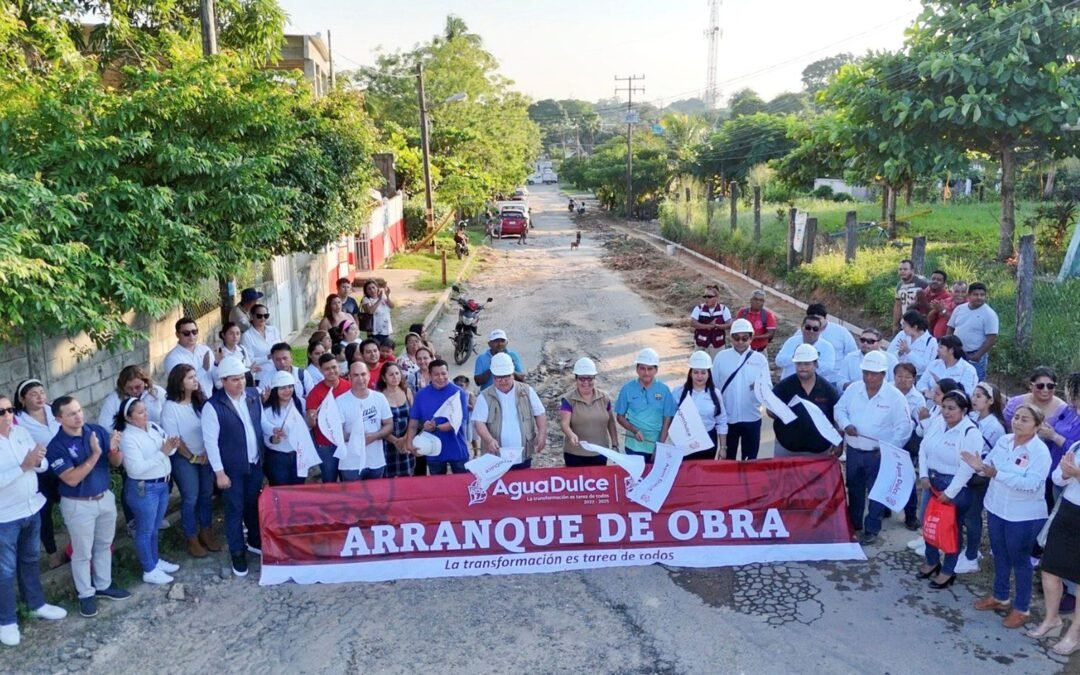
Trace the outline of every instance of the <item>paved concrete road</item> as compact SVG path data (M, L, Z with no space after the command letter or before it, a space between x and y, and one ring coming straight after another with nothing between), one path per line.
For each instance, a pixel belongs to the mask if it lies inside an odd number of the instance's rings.
M94 672L449 673L573 672L578 673L1048 673L1062 671L1065 662L1018 632L1002 628L996 615L972 611L970 603L987 589L985 575L937 593L913 577L918 560L902 546L907 534L895 520L887 525L887 544L870 551L867 563L761 565L709 570L670 570L659 566L566 573L325 586L257 587L257 564L245 580L230 577L225 556L199 561L180 560L186 599L168 601L165 588L136 585L134 598L122 604L102 604L101 616L88 621L75 616L57 624L30 623L20 648L3 652L5 672L90 671ZM600 361L602 385L612 388L629 377L634 352L647 343L663 353L665 380L679 379L687 353L685 335L657 324L666 322L600 263L597 241L587 234L580 249L569 250L574 229L554 188L536 188L532 196L536 228L527 246L499 242L500 259L472 284L476 296L497 298L483 328L504 327L530 370L545 375L540 387L549 401L569 383L569 365L584 352ZM435 340L447 340L450 318L434 331ZM549 450L547 464L558 462Z

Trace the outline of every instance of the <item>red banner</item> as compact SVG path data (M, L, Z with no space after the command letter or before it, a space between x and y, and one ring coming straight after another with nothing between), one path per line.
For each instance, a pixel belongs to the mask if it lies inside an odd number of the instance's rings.
M335 582L543 572L658 563L686 567L708 567L797 560L865 560L861 548L852 542L840 465L835 459L795 459L744 462L687 462L682 465L670 494L656 513L626 498L627 474L617 467L533 469L508 473L484 491L472 475L388 479L349 483L266 488L259 499L263 549L261 584Z

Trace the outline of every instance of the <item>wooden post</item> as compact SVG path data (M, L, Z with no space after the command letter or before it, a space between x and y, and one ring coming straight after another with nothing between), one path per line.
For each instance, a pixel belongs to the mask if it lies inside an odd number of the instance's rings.
M707 238L711 228L712 217L713 213L714 185L713 181L709 180L706 184L706 238Z
M688 230L692 228L692 212L691 189L688 185L685 189L685 195L686 213L685 224Z
M445 287L447 284L447 254L445 250L441 253L441 271L442 285Z
M753 228L753 240L756 242L760 241L761 233L761 186L757 186L753 188L753 219L754 223Z
M789 213L787 239L786 266L788 272L796 267L796 251L794 247L795 223L797 209L793 207L789 209Z
M816 218L808 217L805 228L803 246L803 262L808 263L812 262L814 257L818 222Z
M926 240L925 236L917 236L913 238L911 257L915 274L921 276L924 274L926 247Z
M897 194L895 189L890 187L888 192L887 207L887 213L886 217L888 234L890 240L896 239L897 235L896 206L896 200Z
M1035 254L1035 238L1033 233L1021 236L1017 270L1016 325L1014 340L1017 346L1025 348L1030 344L1033 320L1033 297Z
M857 222L857 211L848 211L846 215L845 224L845 262L850 263L854 261L856 257L857 243L857 234L856 230Z
M737 229L738 208L737 205L739 193L739 187L737 181L731 181L729 195L730 203L730 221L731 231L734 233Z

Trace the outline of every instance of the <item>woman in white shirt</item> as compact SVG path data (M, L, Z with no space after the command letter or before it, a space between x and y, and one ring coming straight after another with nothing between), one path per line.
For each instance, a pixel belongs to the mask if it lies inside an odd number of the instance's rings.
M1080 458L1080 443L1075 443L1064 455L1052 475L1053 484L1063 489L1061 500L1050 524L1040 566L1046 610L1046 616L1040 625L1026 634L1034 638L1052 637L1060 633L1063 626L1059 613L1059 605L1063 595L1063 579L1080 584ZM1056 653L1067 656L1080 649L1080 621L1074 620L1066 634L1052 649Z
M275 373L261 419L261 432L269 452L265 453L265 469L270 486L303 484L306 480L306 476L298 476L296 452L288 437L289 417L293 418L298 422L294 428L307 430L300 398L295 393L295 381L291 373L283 370Z
M940 406L941 414L933 419L924 433L919 452L919 473L924 505L932 498L955 505L957 524L962 524L971 503L971 494L966 485L975 472L961 457L964 452L975 454L981 451L982 439L977 427L967 416L972 404L962 391L954 390L943 395ZM926 563L920 568L919 577L931 579L930 588L943 589L953 585L956 577L954 572L958 554L945 554L943 561L939 549L927 543L925 549Z
M60 429L59 425L48 406L46 391L42 382L33 378L21 381L16 387L14 406L16 411L15 420L16 424L28 432L35 443L46 447ZM48 565L51 570L65 563L66 555L57 549L53 521L53 508L59 504L58 478L50 471L37 474L38 491L47 499L40 513L41 525L41 541L48 557Z
M691 399L713 443L713 447L698 451L685 455L684 460L714 459L718 447L726 447L727 425L727 418L720 395L715 389L712 379L712 359L707 352L699 350L693 353L689 360L689 369L685 383L676 387L672 393L678 407L688 395Z
M975 602L974 609L986 611L1009 611L1003 622L1004 627L1015 629L1023 627L1030 613L1033 569L1030 557L1037 537L1047 517L1047 507L1044 496L1046 478L1052 463L1049 448L1036 434L1044 419L1040 410L1026 405L1017 408L1012 420L1013 433L1001 437L985 459L981 459L979 452L966 452L962 455L964 462L981 475L991 478L985 500L988 517L988 527L995 571L992 594ZM1015 593L1010 611L1010 576L1015 577Z
M126 398L136 398L146 405L150 421L160 423L161 411L166 399L166 391L160 386L155 384L147 372L142 366L130 365L123 368L119 373L115 390L106 397L99 412L97 423L108 431L112 431L114 422L122 400Z
M981 458L985 457L1005 433L1003 413L1004 399L1000 391L987 382L982 382L975 385L971 398L972 402L972 412L968 415L976 424L983 439ZM959 574L979 572L979 551L983 530L983 504L990 479L977 474L969 482L968 486L972 494L972 505L968 512L964 525L966 544L965 552L958 561L955 570Z
M150 421L147 406L137 399L129 398L122 402L114 426L115 430L121 433L120 448L126 473L124 496L135 518L135 548L143 573L144 582L154 584L166 584L174 581L170 574L180 567L162 559L158 556L158 539L159 525L164 518L169 496L171 465L169 458L180 444L177 437L166 438L165 432L156 424Z
M368 336L380 342L392 336L391 315L391 309L394 305L390 297L390 287L381 287L373 280L368 280L364 285L364 294L361 304L362 311L372 315L372 329Z
M929 393L934 383L942 378L949 378L958 382L967 394L971 395L978 381L978 376L974 367L965 359L962 344L957 336L945 336L938 341L937 352L938 358L930 362L919 381L919 390L929 397Z
M309 384L309 390L319 383L323 381L324 377L318 366L319 358L328 351L321 336L318 339L313 335L308 344L307 351L307 364L304 370L304 376Z
M219 551L222 547L212 531L211 501L213 490L213 474L204 449L201 426L201 411L206 399L201 389L196 371L191 365L182 364L175 367L169 376L166 389L167 400L162 410L162 427L167 436L178 438L177 452L171 456L172 475L178 487L181 499L180 508L182 529L191 555L198 558L206 557L208 551Z
M912 310L903 315L901 323L902 330L892 340L887 351L894 354L900 363L911 363L916 367L917 375L921 376L928 366L937 356L937 341L929 332L926 318L919 312Z
M273 345L282 342L280 332L277 327L269 324L270 313L267 307L261 304L257 304L252 307L251 314L251 327L242 334L241 342L251 358L253 365L262 368L270 366L270 352Z

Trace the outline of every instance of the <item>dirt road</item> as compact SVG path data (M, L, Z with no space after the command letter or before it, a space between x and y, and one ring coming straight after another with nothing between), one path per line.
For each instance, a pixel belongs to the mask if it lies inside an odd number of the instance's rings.
M989 588L986 574L967 577L949 590L934 592L913 577L919 560L902 546L907 534L894 520L886 525L887 543L868 552L868 563L755 565L711 570L672 570L659 566L566 573L323 586L257 586L258 565L244 580L231 577L224 554L195 563L185 559L177 576L185 591L183 600L167 599L168 588L134 585L134 597L122 604L102 604L100 617L86 621L75 615L57 624L30 623L19 648L2 652L4 671L50 673L68 671L155 673L228 672L293 673L514 673L518 672L657 673L1048 673L1062 670L1065 661L1018 632L1003 629L996 614L972 611L971 602ZM498 259L474 280L473 294L497 299L482 324L485 331L499 326L510 333L510 347L520 352L533 382L549 402L570 385L569 368L584 353L599 361L602 385L611 389L631 377L633 355L646 344L662 353L664 379L672 383L685 373L689 334L628 287L622 273L604 267L601 237L589 230L579 249L569 249L575 231L554 188L537 188L533 197L535 229L527 246L498 242ZM544 463L556 463L560 441L554 432ZM447 342L452 316L433 330L434 339Z

